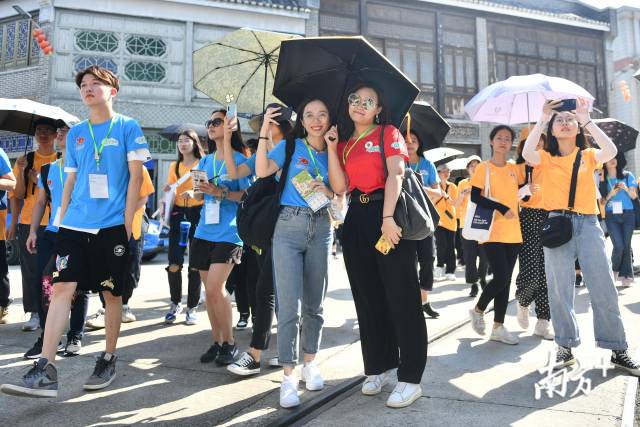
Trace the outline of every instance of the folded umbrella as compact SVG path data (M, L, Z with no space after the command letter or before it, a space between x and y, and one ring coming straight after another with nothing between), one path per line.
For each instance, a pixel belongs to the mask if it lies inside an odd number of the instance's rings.
M35 123L40 120L47 119L54 121L59 128L65 125L70 127L74 124L80 121L76 116L70 114L58 107L40 103L26 99L20 99L0 98L0 130L35 136Z
M431 104L423 101L415 101L411 107L400 128L402 133L406 135L407 127L418 136L420 143L419 152L435 148L440 147L451 128L448 123Z
M173 124L166 127L159 132L161 136L172 141L176 141L181 133L187 130L191 130L195 131L202 141L205 141L208 135L207 128L203 125L196 124L192 123L184 123L180 124Z
M457 158L464 156L464 152L459 150L448 147L440 147L431 149L424 152L424 157L434 163L435 167L448 163Z
M568 80L557 77L551 77L541 74L532 74L534 75L513 76L503 81L496 82L482 90L471 99L464 107L465 111L472 121L499 123L509 125L535 122L539 120L544 102L549 99L557 100L564 99L571 99L579 97L586 98L589 102L589 110L592 110L594 98L590 93L580 86Z
M363 36L353 37L321 37L282 41L274 85L273 94L287 105L297 108L301 102L311 97L318 97L327 103L335 117L341 117L347 112L346 91L358 83L368 82L376 85L383 93L389 122L399 127L419 91L416 85L378 51Z
M605 134L611 138L618 148L618 151L625 152L635 149L637 137L638 137L639 131L632 127L616 119L610 118L606 118L604 119L594 119L593 121L599 128L603 130Z

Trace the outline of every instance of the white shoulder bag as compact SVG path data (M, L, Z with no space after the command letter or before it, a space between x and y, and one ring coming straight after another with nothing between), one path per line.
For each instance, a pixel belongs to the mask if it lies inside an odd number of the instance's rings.
M489 240L495 215L495 210L482 207L469 200L464 224L462 232L463 239L479 241L481 243ZM485 186L483 192L483 196L490 199L490 167L488 162L486 162L485 175Z

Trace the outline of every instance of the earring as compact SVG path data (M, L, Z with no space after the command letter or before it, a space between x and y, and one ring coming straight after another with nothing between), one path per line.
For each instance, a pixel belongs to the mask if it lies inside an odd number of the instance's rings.
M376 123L379 123L379 114L376 114L375 119Z

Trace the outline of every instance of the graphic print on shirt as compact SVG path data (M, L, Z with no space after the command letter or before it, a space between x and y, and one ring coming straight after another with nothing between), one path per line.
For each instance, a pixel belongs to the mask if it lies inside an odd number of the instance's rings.
M297 161L296 159L295 167L298 169L306 169L309 165L309 161L305 158L302 156L298 156Z
M367 141L364 145L364 147L367 153L380 153L380 149L379 145L374 145L373 141Z

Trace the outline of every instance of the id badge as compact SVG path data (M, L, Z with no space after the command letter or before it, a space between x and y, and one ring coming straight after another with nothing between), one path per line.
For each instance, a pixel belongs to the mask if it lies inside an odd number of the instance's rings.
M53 226L58 227L60 226L61 220L60 216L61 214L61 207L58 207L56 210L53 223Z
M621 201L615 201L611 202L612 206L612 210L613 214L623 214L623 205Z
M95 199L109 199L108 184L108 179L106 174L89 174L90 198Z
M209 225L214 224L218 224L220 220L220 201L216 200L217 201L209 202L205 203L205 224Z

